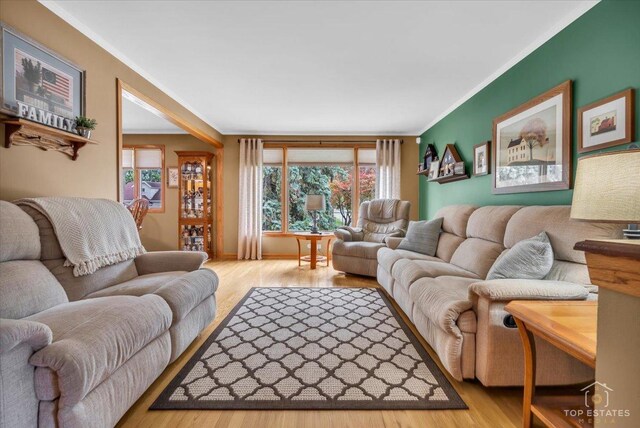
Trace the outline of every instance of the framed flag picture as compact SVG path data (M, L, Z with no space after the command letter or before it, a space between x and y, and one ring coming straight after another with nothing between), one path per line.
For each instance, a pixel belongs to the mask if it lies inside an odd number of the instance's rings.
M0 110L5 113L69 132L74 132L76 116L83 116L85 105L85 72L75 65L51 51L1 23L0 24L2 62L1 75Z

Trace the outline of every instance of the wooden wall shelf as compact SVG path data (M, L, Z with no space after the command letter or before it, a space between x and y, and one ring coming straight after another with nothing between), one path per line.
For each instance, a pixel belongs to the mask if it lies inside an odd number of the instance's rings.
M61 152L67 155L74 161L78 158L78 151L87 144L97 144L97 142L71 133L53 128L34 122L19 118L6 118L0 120L5 126L5 147L9 148L13 145L29 145L34 146L46 151L51 150Z
M470 178L468 174L452 174L454 175L442 176L432 179L428 179L427 182L436 182L440 184L444 184L446 183L469 179ZM428 171L424 170L426 171L421 171L416 174L419 175L428 176Z

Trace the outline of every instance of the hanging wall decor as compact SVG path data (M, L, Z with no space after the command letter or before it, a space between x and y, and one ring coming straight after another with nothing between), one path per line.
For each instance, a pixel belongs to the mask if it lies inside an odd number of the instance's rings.
M571 148L571 81L567 81L493 120L493 194L499 194L559 190L570 188Z
M634 129L635 116L634 107L634 90L630 88L623 91L580 108L578 112L578 152L582 153L628 143L635 140Z

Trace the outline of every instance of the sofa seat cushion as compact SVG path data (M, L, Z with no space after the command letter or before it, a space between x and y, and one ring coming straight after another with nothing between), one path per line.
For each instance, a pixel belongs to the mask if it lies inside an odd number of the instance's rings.
M150 295L142 297L122 296L91 299L63 304L39 313L25 319L46 324L53 332L53 343L32 355L29 362L36 367L36 394L40 400L50 400L55 396L59 396L59 406L70 406L79 402L140 350L169 329L171 322L171 310L165 301L159 296Z
M378 264L382 266L387 272L391 273L394 264L401 259L414 260L419 260L441 262L445 262L438 258L406 250L398 249L393 250L385 247L378 251L377 256Z
M103 289L88 295L84 298L92 298L123 295L136 296L141 296L154 293L160 288L187 273L184 271L170 271L168 272L156 273L152 274L142 275L135 278Z
M414 311L420 311L425 317L448 333L460 335L460 328L456 325L460 315L472 309L472 302L469 296L468 287L478 279L450 276L441 276L437 278L421 278L411 286L409 293L414 303ZM464 319L464 328L465 332L475 333L475 324L472 320Z
M337 255L341 255L361 258L370 259L376 259L378 250L385 247L384 243L360 241L344 242L346 241L337 240L333 245L332 254Z
M395 264L392 270L393 277L406 285L408 290L408 285L420 278L426 277L435 278L441 276L457 276L466 278L481 279L474 273L452 264L439 261L417 260L401 260Z

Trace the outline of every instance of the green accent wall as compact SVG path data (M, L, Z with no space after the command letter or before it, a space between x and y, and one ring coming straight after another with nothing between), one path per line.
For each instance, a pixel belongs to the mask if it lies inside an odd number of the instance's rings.
M640 1L606 1L598 4L445 117L421 135L420 162L428 143L434 143L441 157L447 143L455 143L468 171L472 171L474 145L492 139L492 119L567 80L573 80L572 146L573 173L574 177L577 158L577 109L581 107L630 87L635 88L635 106L636 142L639 129L640 109L639 94L640 80ZM438 209L447 205L467 203L479 205L551 205L571 203L572 190L492 195L493 171L491 175L445 184L427 183L426 177L419 177L419 207L421 219L431 218ZM626 149L629 145L622 145L608 150Z

